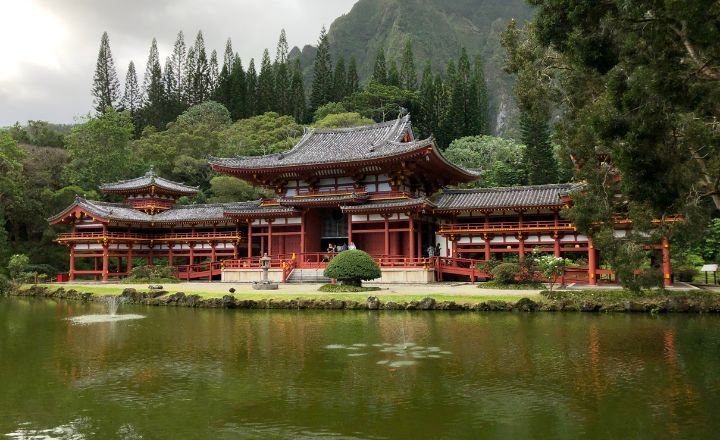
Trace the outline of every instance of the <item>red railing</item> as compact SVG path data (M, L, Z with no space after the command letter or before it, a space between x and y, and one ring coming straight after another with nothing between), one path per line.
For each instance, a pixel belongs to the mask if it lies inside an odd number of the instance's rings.
M498 222L478 223L452 224L446 224L441 226L439 233L483 232L504 231L522 231L545 230L556 230L561 229L566 230L570 229L575 230L574 225L568 221L557 221L551 220L549 221L540 221L512 222Z
M222 239L232 240L241 238L242 236L239 232L231 231L226 232L210 232L180 233L146 234L119 232L87 232L61 233L57 235L56 240L61 241L75 240L80 241L86 240L119 239L166 241L181 240L199 240Z
M191 265L175 266L173 268L176 278L187 281L198 279L207 279L211 282L213 277L221 274L224 265L224 261L217 262L208 262Z

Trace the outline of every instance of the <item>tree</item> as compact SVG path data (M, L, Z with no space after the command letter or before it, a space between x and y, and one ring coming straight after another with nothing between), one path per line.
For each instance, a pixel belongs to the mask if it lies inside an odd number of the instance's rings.
M521 140L526 145L525 164L528 171L528 182L532 185L538 185L552 183L557 183L558 178L557 173L557 167L550 139L550 127L545 114L537 115L533 115L530 111L521 111L520 120Z
M170 61L172 65L172 71L174 75L173 88L168 90L169 98L173 101L180 102L187 104L185 93L187 88L186 84L187 78L187 51L182 30L178 32L176 40L174 44L173 51Z
M450 92L448 109L445 116L444 127L445 131L450 139L455 139L465 136L469 136L481 134L481 129L479 121L479 112L477 100L477 84L473 79L473 75L466 49L462 48L458 61L457 69L452 76L448 73L448 81Z
M366 118L359 114L354 112L345 112L343 113L337 113L329 114L316 122L314 125L317 128L348 128L369 125L374 123L373 119Z
M129 148L134 129L129 112L118 112L110 110L104 114L94 117L90 117L86 122L76 125L66 139L67 143L68 161L64 171L64 177L71 183L87 189L98 187L102 183L118 181L132 177L137 169L132 160L133 156Z
M132 115L142 107L142 97L137 78L134 62L130 60L128 67L125 83L125 90L121 104L122 108L129 111Z
M477 115L478 119L477 126L480 134L490 134L491 128L489 118L489 98L485 76L484 65L481 57L479 54L474 57L473 74L473 80L476 92L476 97Z
M141 117L143 125L151 125L159 129L163 129L168 119L165 107L166 100L164 86L162 80L162 73L156 39L153 37L146 67L143 85L144 104Z
M273 68L271 63L268 49L265 49L263 53L260 72L258 76L257 89L257 112L263 113L276 110L277 108L275 97L276 93L275 89Z
M217 86L218 78L219 75L218 68L217 50L212 50L209 63L209 94L208 98L213 95Z
M258 112L258 79L255 67L254 59L251 59L245 76L246 82L247 92L245 117L255 116Z
M524 167L525 146L506 139L490 136L474 136L455 139L445 151L446 158L455 164L470 169L481 171L480 178L472 185L478 187L489 187L527 185L527 173Z
M231 113L231 115L235 115L236 113L233 108L233 100L232 79L233 65L235 60L235 56L232 47L231 39L228 37L225 48L223 60L223 65L218 76L217 85L214 91L213 96L214 100L224 105Z
M276 57L273 65L274 81L274 87L276 110L281 114L287 115L293 113L292 108L292 88L291 90L292 73L289 66L288 55L289 50L284 28L282 29L277 46L276 53Z
M415 66L414 57L411 40L408 38L405 44L400 72L400 86L405 89L414 90L418 88L416 67Z
M357 71L357 62L354 56L350 58L347 72L346 87L346 95L352 94L359 91L360 86L359 81L359 77Z
M290 88L291 90L291 113L297 122L304 122L306 119L306 101L304 84L301 64L300 63L300 59L296 59L293 65L292 72L292 76Z
M269 112L262 115L240 120L223 130L219 135L221 144L219 154L225 156L250 156L268 154L288 150L298 141L303 132L303 127L296 122L291 116L283 116L273 112Z
M389 66L387 76L387 85L389 85L397 87L401 87L400 80L400 75L397 67L397 63L393 60L389 62Z
M383 121L396 118L403 108L413 114L413 109L420 108L419 98L416 92L401 89L397 87L372 82L363 90L355 93L345 98L342 103L347 110L359 113L364 116L372 119L376 121Z
M331 114L345 113L348 111L343 104L338 102L330 102L318 108L315 112L313 119L314 123L322 119Z
M9 275L10 275L11 279L16 280L20 277L30 263L28 256L23 254L16 254L10 258L7 266Z
M339 101L343 99L347 94L347 73L343 56L339 56L336 62L333 77L333 89L332 96L334 101Z
M255 200L272 197L272 193L262 188L256 187L240 179L229 176L215 176L210 181L210 196L207 203L228 203L240 201L246 201Z
M196 103L196 95L194 87L196 71L196 60L197 62L196 52L194 46L191 46L188 50L185 65L185 71L183 85L183 99L185 105L190 106Z
M380 47L376 53L372 76L371 77L371 81L380 84L387 85L387 73L385 53L384 48Z
M120 87L110 47L109 35L105 31L102 36L97 59L92 90L92 94L94 98L94 106L98 114L105 112L107 107L116 108L120 95Z
M331 260L324 271L324 276L330 278L336 279L345 285L356 286L361 286L362 281L367 281L379 278L381 277L381 270L377 264L370 255L363 251L359 250L347 250L340 253Z
M24 203L24 182L22 161L24 157L23 151L18 148L15 141L6 130L0 130L0 263L4 263L9 255L8 233L6 229L9 225L11 218L20 219L18 214L22 211Z
M565 269L568 265L568 260L564 258L551 255L542 255L535 258L535 263L542 274L549 282L549 291L552 292L554 285L557 281L557 279L563 276ZM562 284L560 287L564 287Z
M243 68L240 57L236 55L232 65L232 69L230 74L229 99L228 111L230 111L233 121L250 115L249 110L249 99L248 84L246 81L246 74Z
M211 92L210 68L205 48L204 39L202 31L198 31L194 45L194 53L195 57L194 66L194 71L192 77L192 104L199 104L209 99Z
M329 43L325 27L323 27L318 42L318 48L313 66L313 80L311 88L310 103L311 112L326 103L332 101L332 92L333 88L332 73L332 64Z

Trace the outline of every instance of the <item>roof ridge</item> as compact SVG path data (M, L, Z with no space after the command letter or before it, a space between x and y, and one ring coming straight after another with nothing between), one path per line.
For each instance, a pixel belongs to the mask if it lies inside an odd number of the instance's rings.
M464 193L495 192L505 192L529 190L548 189L570 187L575 186L575 183L557 183L553 184L527 185L506 186L479 188L449 188L444 190L444 192L449 194L453 193L458 194Z
M325 128L308 127L311 134L317 133L318 134L341 133L366 130L375 129L388 126L394 126L398 124L398 122L406 118L409 118L409 114L400 118L376 123L353 127Z

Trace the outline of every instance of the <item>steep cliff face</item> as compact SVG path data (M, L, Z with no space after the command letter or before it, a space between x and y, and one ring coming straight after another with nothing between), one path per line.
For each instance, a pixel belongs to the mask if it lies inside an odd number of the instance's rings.
M512 79L502 71L503 52L499 42L499 34L511 18L523 22L532 18L533 10L524 0L359 0L349 13L337 18L329 28L329 38L333 56L355 57L358 63L358 72L362 80L366 80L372 72L375 55L381 46L385 49L387 59L400 63L405 42L409 37L412 42L419 78L427 59L436 71L443 70L449 58L456 59L461 47L465 47L471 55L480 54L484 60L488 85L491 95L491 120L496 121L495 132L499 134L510 134L515 126L516 107L512 99ZM306 47L302 52L302 60L309 60L311 48Z

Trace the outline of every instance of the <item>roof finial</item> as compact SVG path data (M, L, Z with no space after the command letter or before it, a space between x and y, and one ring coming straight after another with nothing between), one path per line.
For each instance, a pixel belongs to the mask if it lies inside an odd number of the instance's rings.
M401 106L399 109L399 114L398 118L401 118L407 115L408 113L408 109L404 107Z
M145 175L145 177L149 177L152 182L156 181L155 180L155 176L156 178L157 176L154 169L154 165L151 165L149 170Z

